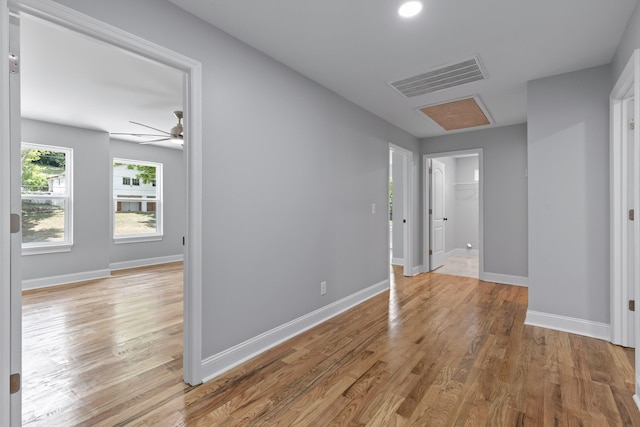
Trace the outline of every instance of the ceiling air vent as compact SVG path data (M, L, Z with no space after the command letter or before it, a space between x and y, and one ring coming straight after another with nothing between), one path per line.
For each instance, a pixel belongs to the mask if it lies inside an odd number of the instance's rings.
M487 79L480 64L479 58L477 56L470 59L457 63L431 70L425 73L412 77L390 83L392 86L406 97L409 98L477 81Z

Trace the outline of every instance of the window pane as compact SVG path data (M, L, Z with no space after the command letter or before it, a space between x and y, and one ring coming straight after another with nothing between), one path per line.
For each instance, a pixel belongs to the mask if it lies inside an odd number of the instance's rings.
M68 194L66 167L67 158L65 152L44 149L38 149L26 146L22 150L21 154L22 160L22 194L40 194L63 195Z
M162 233L159 193L155 180L161 180L162 165L157 163L119 159L115 158L113 164L114 227L114 237L120 237L158 234Z
M22 239L23 243L65 242L65 199L22 199Z
M117 201L118 209L115 213L115 219L114 224L116 236L148 234L157 232L157 221L155 207L155 203L153 203L154 210L150 210L151 206L143 206L144 204L151 205L151 202L123 202ZM146 211L141 209L147 209Z

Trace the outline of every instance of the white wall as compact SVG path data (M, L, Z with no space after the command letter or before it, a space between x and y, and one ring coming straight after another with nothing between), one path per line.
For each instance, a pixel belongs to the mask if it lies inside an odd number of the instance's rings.
M608 65L528 82L528 160L529 182L529 310L598 322L609 323L609 93L611 89L611 71Z
M149 0L131 1L59 0L63 4L201 62L203 74L203 235L203 359L368 287L388 279L388 215L382 208L371 214L371 204L387 206L389 142L418 153L418 140L279 63L165 1ZM327 281L327 294L321 298L319 288L320 281Z
M108 165L109 147L109 138L107 133L24 119L22 123L22 138L24 142L73 148L73 236L74 242L71 252L22 256L22 280L30 280L54 276L63 276L85 272L96 272L108 269L109 263L109 220L110 204L109 199L110 177Z
M508 126L454 134L440 137L422 139L422 154L431 154L477 148L483 148L484 208L483 216L484 248L484 272L512 276L527 277L527 252L528 248L527 227L527 181L526 177L527 157L527 128L525 124Z
M456 158L456 174L454 190L456 221L454 247L458 249L467 249L467 243L471 243L474 250L479 248L479 209L478 184L467 184L474 182L474 171L478 169L478 156L466 157Z

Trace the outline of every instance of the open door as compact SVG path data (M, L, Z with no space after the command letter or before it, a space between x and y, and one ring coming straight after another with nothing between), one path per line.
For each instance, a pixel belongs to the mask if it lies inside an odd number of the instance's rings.
M11 425L21 426L21 381L20 377L22 365L21 320L22 289L20 269L22 235L21 230L21 141L20 128L21 124L20 109L20 84L19 61L20 56L19 41L19 19L15 16L11 16L9 44L10 54L10 77L9 86L10 119L9 123L10 135L10 210L11 214L10 261L10 327L11 331L10 360Z
M447 219L445 215L445 164L432 158L430 171L431 179L430 206L430 270L434 270L440 267L444 264L445 254L445 224Z

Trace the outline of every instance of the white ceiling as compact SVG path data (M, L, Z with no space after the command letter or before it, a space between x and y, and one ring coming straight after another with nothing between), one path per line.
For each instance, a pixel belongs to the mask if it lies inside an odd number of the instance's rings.
M427 137L448 133L416 110L420 107L472 95L478 95L497 126L526 122L526 81L610 63L637 0L545 0L527 1L493 0L423 0L425 10L413 19L401 19L396 12L401 0L327 0L312 2L293 0L215 0L170 0L175 4L216 26L417 137ZM32 18L24 18L21 24L21 86L22 113L24 117L111 132L146 132L145 128L130 124L129 120L168 130L177 123L172 111L182 109L182 73ZM488 76L486 80L408 99L391 88L389 82L417 75L435 67L470 58L479 55Z
M20 37L21 49L21 108L23 117L107 132L160 133L128 122L132 120L168 131L178 122L172 111L182 110L183 90L183 73L53 25L27 16L21 19ZM177 144L169 142L159 142L153 144L173 148L180 148ZM128 138L121 135L120 139L139 142L150 138Z
M324 0L320 1L276 0L263 1L251 0L169 0L175 4L316 81L419 138L446 134L439 126L417 113L415 108L477 94L495 121L495 127L526 122L526 81L609 63L612 59L637 0L423 0L424 8L420 15L411 19L400 18L396 11L402 0ZM434 67L466 59L478 54L489 79L406 100L391 88L389 82L420 74Z

